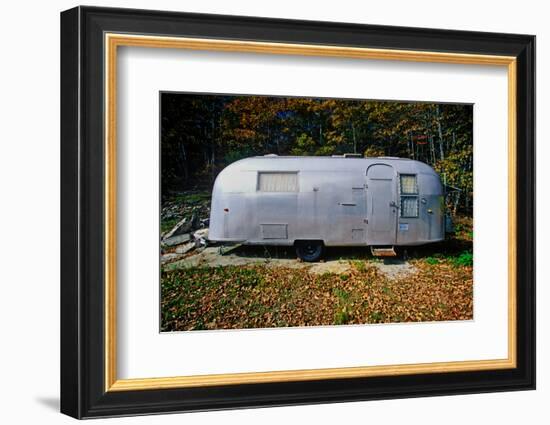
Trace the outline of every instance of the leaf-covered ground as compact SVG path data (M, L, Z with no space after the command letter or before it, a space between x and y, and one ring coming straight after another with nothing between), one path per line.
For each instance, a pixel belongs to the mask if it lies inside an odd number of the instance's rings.
M409 261L418 270L415 274L399 279L389 279L380 274L372 262L377 260L353 260L349 273L315 275L304 269L289 269L281 267L252 266L194 267L162 273L162 307L162 331L175 331L209 329L228 329L402 322L425 321L467 320L473 318L473 290L471 254L466 252L453 256L436 255Z

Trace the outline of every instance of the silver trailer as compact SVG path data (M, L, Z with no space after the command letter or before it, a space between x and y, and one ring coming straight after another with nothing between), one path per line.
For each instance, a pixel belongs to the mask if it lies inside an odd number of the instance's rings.
M394 247L418 245L444 240L445 233L444 190L438 174L429 166L422 162L392 157L365 158L345 155L338 157L288 157L269 155L244 159L229 165L218 175L213 188L210 220L209 239L213 241L250 244L295 246L298 254L304 261L317 261L321 256L325 246L370 246L374 255L395 255Z

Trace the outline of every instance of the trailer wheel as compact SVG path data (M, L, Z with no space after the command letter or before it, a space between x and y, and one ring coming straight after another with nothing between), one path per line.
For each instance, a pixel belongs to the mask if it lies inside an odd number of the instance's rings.
M320 241L303 241L299 242L296 242L296 252L299 258L306 262L314 262L318 261L321 257L323 253L324 249L323 243Z

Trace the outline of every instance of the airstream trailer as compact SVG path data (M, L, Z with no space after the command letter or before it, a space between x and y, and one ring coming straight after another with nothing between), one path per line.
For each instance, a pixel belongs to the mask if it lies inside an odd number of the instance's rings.
M429 166L419 161L392 157L365 158L361 157L293 157L269 155L244 159L228 165L218 176L213 187L210 221L209 239L213 241L250 244L295 246L298 256L306 261L317 261L321 256L325 246L370 246L374 255L395 255L394 247L418 245L444 240L445 234L444 199L443 187L438 174Z

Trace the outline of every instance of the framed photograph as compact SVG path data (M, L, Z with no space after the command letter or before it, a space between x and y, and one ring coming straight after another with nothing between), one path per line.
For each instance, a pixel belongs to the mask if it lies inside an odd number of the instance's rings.
M61 412L80 418L535 389L535 74L535 36L119 9L79 7L61 13L61 261Z

